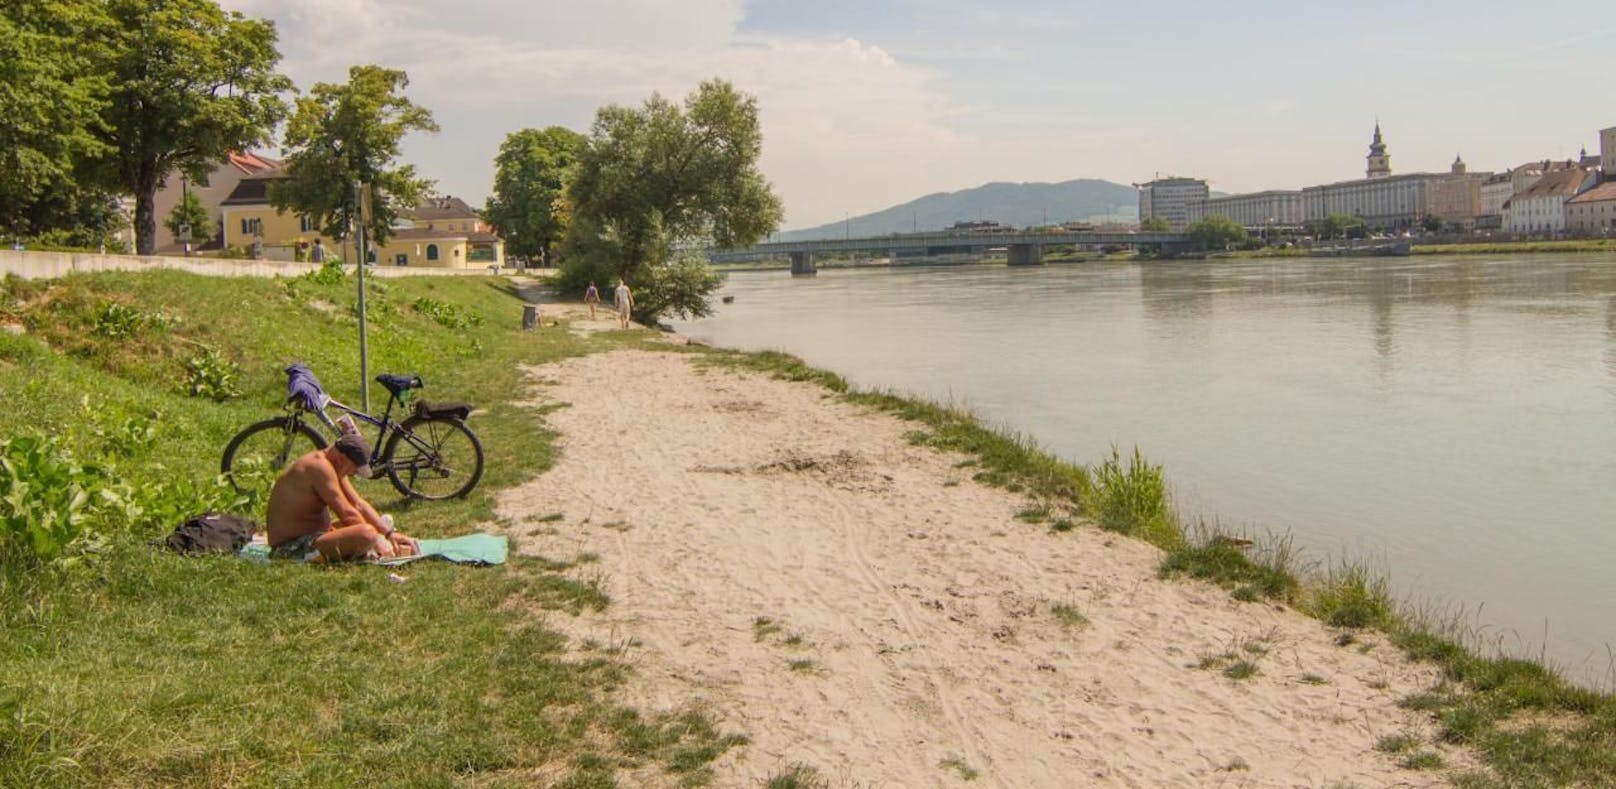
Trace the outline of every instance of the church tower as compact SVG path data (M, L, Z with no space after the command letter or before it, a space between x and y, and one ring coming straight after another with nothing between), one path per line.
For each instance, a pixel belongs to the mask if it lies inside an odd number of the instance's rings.
M1391 173L1389 158L1379 125L1377 120L1375 127L1373 138L1368 154L1366 176L1370 178L1389 177Z

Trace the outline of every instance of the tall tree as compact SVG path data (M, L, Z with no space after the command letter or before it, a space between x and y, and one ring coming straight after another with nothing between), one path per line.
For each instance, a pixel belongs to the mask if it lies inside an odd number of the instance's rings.
M176 169L205 184L207 171L230 152L266 144L287 110L281 95L293 87L289 79L274 70L280 60L274 23L224 11L212 0L103 0L111 23L93 44L95 60L112 87L101 134L110 152L99 160L95 173L99 184L134 196L136 252L151 255L156 246L155 192Z
M507 135L496 158L496 170L493 193L485 205L485 217L504 239L508 253L529 260L541 260L547 265L551 263L550 247L565 233L565 213L558 204L563 192L565 179L584 146L585 137L565 127L552 126L542 130L524 129Z
M1165 218L1157 217L1151 217L1142 221L1139 229L1143 232L1171 232L1171 225Z
M1189 225L1186 229L1187 234L1204 249L1223 250L1234 244L1244 242L1248 234L1244 227L1230 218L1220 215L1210 215Z
M438 131L430 111L414 104L401 93L408 85L407 73L374 65L351 66L347 84L317 83L307 96L297 99L296 110L285 130L288 178L270 186L269 197L275 208L294 211L315 220L327 236L346 238L356 209L356 188L363 183L368 191L366 233L378 244L385 243L401 210L415 207L431 188L432 182L417 176L414 166L395 164L403 137L411 131Z
M682 107L653 94L640 109L610 106L600 109L565 194L572 219L564 247L578 254L578 263L567 262L564 281L568 286L609 266L620 276L643 287L658 278L642 276L648 266L666 265L673 248L705 245L727 248L749 245L776 229L783 215L781 203L757 168L762 142L755 98L740 92L725 81L711 79L686 98ZM709 286L673 303L647 298L635 302L703 314ZM638 316L643 320L656 317L643 308Z
M64 197L79 192L74 182L75 169L86 158L104 150L97 134L108 85L84 55L78 39L87 31L104 29L106 20L97 4L88 0L10 0L0 7L0 230L29 236L68 222L78 201Z
M216 231L212 218L197 194L186 191L180 202L176 204L163 223L177 241L183 236L194 244L205 244L214 239Z

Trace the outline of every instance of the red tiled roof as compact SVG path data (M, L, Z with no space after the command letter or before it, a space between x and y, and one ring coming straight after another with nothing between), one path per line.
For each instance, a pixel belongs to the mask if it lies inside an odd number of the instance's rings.
M1616 201L1616 180L1608 180L1587 190L1567 202L1574 203L1587 203L1609 201Z
M1527 199L1545 197L1569 197L1575 194L1588 174L1580 168L1574 167L1555 170L1545 175L1529 187L1513 197L1513 199Z
M246 175L252 175L279 168L283 165L282 161L270 158L262 155L249 152L233 152L227 155L227 163L235 167Z

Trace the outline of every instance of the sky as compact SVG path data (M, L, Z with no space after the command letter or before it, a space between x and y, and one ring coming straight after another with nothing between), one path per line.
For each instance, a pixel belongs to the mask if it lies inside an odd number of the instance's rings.
M1370 135L1379 119L1395 173L1445 171L1459 154L1474 172L1597 150L1599 130L1616 124L1616 19L1608 0L1319 2L1296 0L1110 2L1014 0L220 0L225 8L276 21L283 69L304 91L316 82L343 82L350 65L372 63L408 72L410 99L432 111L442 131L407 138L403 156L446 193L480 206L491 189L494 155L510 131L559 125L587 133L597 109L610 104L637 106L654 92L681 99L707 78L722 77L758 99L765 144L760 166L786 207L785 229L808 227L882 209L929 193L964 189L992 181L1047 182L1096 177L1128 185L1167 175L1205 178L1213 190L1234 193L1305 186L1362 177Z

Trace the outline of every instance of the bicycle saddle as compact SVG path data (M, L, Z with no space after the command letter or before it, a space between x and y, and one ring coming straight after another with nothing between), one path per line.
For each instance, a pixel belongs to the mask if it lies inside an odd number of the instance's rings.
M424 386L423 382L418 375L401 375L384 373L376 376L375 381L383 386L395 397L401 396L406 391Z

